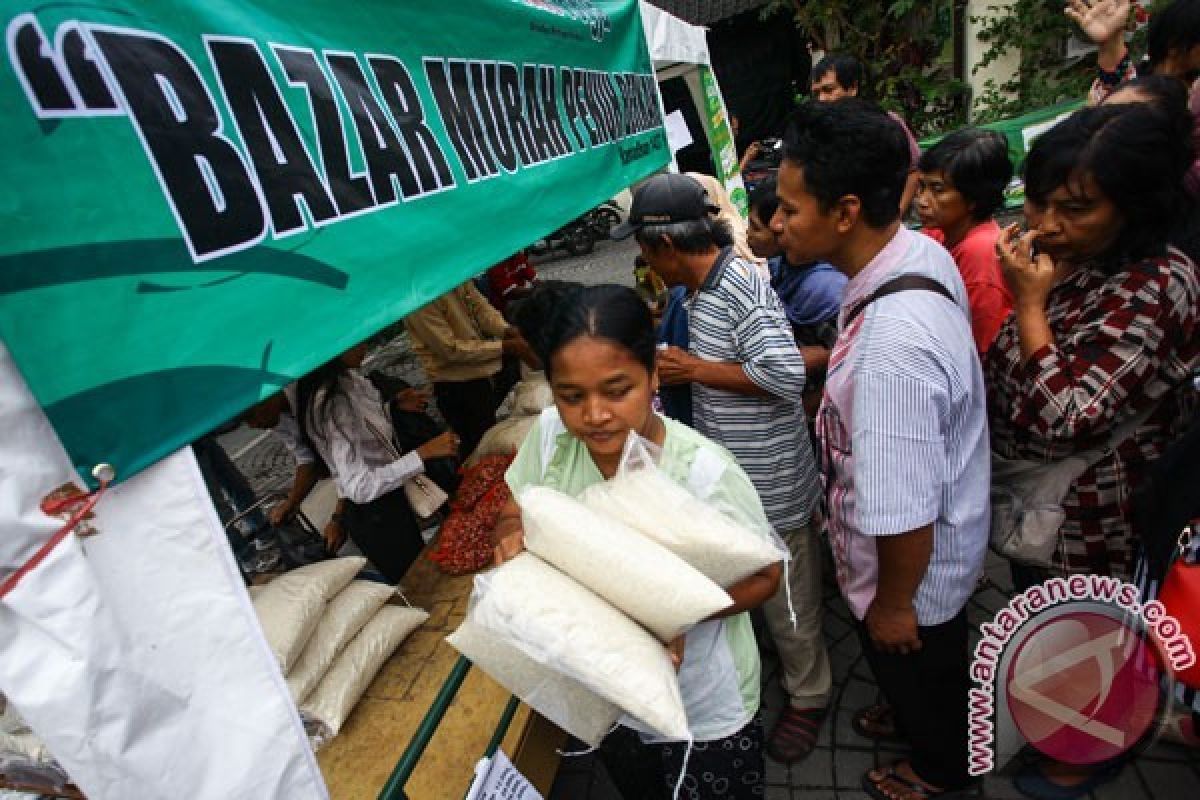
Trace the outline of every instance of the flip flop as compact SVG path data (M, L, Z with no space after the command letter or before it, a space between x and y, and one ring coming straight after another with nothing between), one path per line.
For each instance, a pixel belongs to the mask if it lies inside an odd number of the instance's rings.
M881 784L889 780L901 785L905 800L968 800L981 797L978 786L956 790L935 789L917 781L905 777L897 771L898 764L905 762L898 762L880 769L881 776L878 781L872 779L870 774L876 770L869 770L863 774L861 782L864 791L874 800L896 800L881 788Z

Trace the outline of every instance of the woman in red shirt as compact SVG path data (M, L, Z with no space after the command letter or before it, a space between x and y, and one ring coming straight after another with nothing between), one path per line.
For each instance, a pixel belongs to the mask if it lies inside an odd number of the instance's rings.
M950 134L921 156L918 162L918 188L915 207L927 234L944 245L954 258L966 287L972 320L972 332L981 358L986 354L1002 324L1012 310L1013 298L1002 276L995 246L1001 230L991 216L1003 206L1003 192L1012 177L1013 171L1008 155L1006 139L999 133L969 127Z

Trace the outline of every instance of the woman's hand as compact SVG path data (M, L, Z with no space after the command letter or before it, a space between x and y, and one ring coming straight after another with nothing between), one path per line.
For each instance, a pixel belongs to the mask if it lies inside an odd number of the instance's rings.
M450 430L432 439L417 448L416 451L424 463L439 458L453 457L457 456L460 443L459 437Z
M396 408L401 411L416 413L424 412L427 408L430 396L429 391L409 387L400 390L394 395L393 402Z
M1033 246L1037 234L1033 231L1021 233L1019 225L1013 223L1003 230L996 244L996 250L1006 282L1014 296L1014 307L1019 308L1043 310L1056 278L1055 264L1049 255L1043 254L1034 255Z
M494 546L493 562L497 566L515 557L524 551L523 527L520 510L514 499L510 497L498 516L492 532L492 541Z
M666 645L668 654L675 669L678 672L683 662L685 653L686 635L680 635Z
M525 550L524 543L523 531L519 529L502 536L494 536L493 561L494 565L498 566L514 558Z
M1098 46L1122 36L1128 23L1132 3L1128 0L1069 0L1064 11L1067 17L1077 24L1086 37Z

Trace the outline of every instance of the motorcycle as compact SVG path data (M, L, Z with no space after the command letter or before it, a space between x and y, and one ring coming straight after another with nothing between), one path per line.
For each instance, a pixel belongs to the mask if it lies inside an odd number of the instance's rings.
M597 236L591 224L587 221L586 215L570 222L529 246L528 251L531 255L541 256L556 250L562 250L573 256L584 255L591 252L594 248Z
M621 222L621 208L614 201L610 200L583 214L583 218L592 229L597 239L603 239L608 237L611 229Z

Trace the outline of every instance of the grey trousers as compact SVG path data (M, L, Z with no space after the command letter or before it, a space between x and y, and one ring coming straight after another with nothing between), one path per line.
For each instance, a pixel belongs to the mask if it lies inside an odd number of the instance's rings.
M822 595L820 542L812 522L801 528L779 533L792 553L787 576L797 623L793 630L789 615L786 594L783 580L775 595L762 606L769 633L777 646L781 667L781 683L794 708L818 708L826 706L831 690L832 681L830 664L822 633Z

